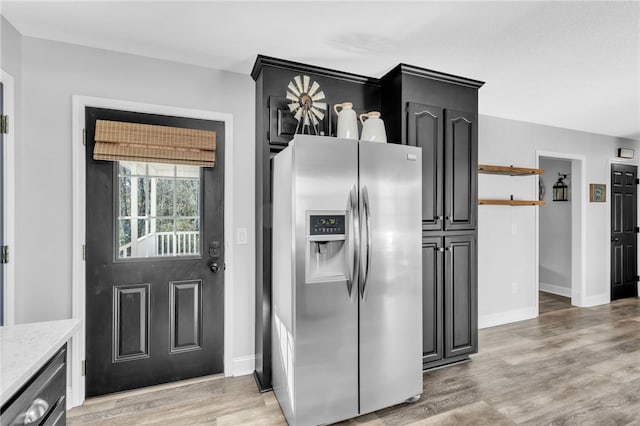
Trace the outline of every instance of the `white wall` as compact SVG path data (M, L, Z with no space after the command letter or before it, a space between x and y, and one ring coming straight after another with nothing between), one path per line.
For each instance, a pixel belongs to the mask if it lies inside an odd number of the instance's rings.
M14 112L22 107L21 89L22 85L22 38L19 32L0 15L0 68L2 72L1 78L4 85L4 100L6 109L4 113L9 115L9 133L5 139L5 161L8 161L5 170L5 215L5 242L9 244L9 264L4 266L5 280L5 293L3 297L5 321L7 325L14 323L15 317L15 294L20 292L21 288L15 286L15 239L13 222L15 218L15 211L12 211L16 203L11 200L15 193L15 186L10 187L12 181L15 185L14 163L11 159L15 151L15 146L20 144L22 140L22 117ZM13 79L13 87L12 100L10 99L11 85ZM12 101L12 105L6 104ZM8 110L13 107L13 111Z
M568 297L571 296L571 207L572 199L570 190L568 202L553 202L553 186L558 180L558 173L569 175L564 181L570 188L573 184L581 185L572 179L571 172L571 161L542 157L538 166L545 171L539 178L545 189L544 197L545 205L539 207L539 277L540 289Z
M485 327L533 317L537 314L536 255L536 207L479 206L479 282L478 295L479 325ZM640 142L481 115L479 119L479 163L528 167L536 167L536 154L537 150L585 156L586 186L582 193L588 194L588 183L606 183L609 192L609 161L615 158L617 147L628 147L640 152ZM586 225L585 266L586 294L582 295L585 306L609 302L609 219L610 213L609 196L606 203L588 203L588 195L584 204ZM537 199L538 193L536 178L530 176L518 177L479 175L479 198L506 198L512 193L516 199Z
M34 38L24 37L22 43L23 105L18 111L23 116L24 128L23 138L16 151L17 211L15 260L17 267L17 282L22 291L17 295L16 322L27 322L67 318L71 316L71 242L72 230L71 135L72 95L81 95L234 114L234 164L233 213L235 226L249 228L249 245L235 245L234 298L234 340L232 357L245 359L254 353L254 146L254 83L250 76Z
M233 358L253 356L254 312L254 115L255 99L254 84L249 76L119 53L20 36L2 19L2 61L16 78L17 150L16 248L13 255L17 266L17 323L66 318L71 316L71 98L73 94L231 113L234 117L234 226L249 228L249 245L236 246ZM535 315L537 302L535 253L536 207L479 206L479 324L484 326L523 319ZM580 154L586 157L586 183L609 183L609 162L618 147L640 148L638 142L480 115L479 126L479 163L535 167L537 150ZM586 301L594 304L609 299L608 232L609 202L596 204L586 203ZM479 181L479 198L502 198L514 194L516 198L536 199L537 194L536 178L481 175Z
M14 83L16 87L16 96L19 91L18 88L22 73L22 38L20 34L4 17L0 15L0 40L1 44L0 55L0 68L11 75L14 79Z

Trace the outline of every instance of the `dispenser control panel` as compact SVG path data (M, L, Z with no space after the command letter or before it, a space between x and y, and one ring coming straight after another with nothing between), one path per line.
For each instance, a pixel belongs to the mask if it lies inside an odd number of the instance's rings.
M345 234L345 215L310 215L310 235L338 235Z

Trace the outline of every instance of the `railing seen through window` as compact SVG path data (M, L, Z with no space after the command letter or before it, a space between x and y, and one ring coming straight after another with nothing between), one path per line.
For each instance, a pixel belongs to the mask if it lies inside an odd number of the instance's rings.
M201 209L200 190L200 168L196 166L122 161L118 163L118 182L117 189L118 211L116 223L118 248L117 259L200 255L200 213Z

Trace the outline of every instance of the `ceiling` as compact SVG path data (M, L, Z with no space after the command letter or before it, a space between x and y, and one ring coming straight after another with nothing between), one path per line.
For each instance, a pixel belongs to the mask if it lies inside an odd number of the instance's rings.
M322 1L244 2L130 1L36 2L1 0L0 13L25 36L48 39L249 74L256 56L260 54L377 77L401 62L484 81L486 85L480 91L480 113L484 114L614 136L640 140L640 1L568 2L420 2Z

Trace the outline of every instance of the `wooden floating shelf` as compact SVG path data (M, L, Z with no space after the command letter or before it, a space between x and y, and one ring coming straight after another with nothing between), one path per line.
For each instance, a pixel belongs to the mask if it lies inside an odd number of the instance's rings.
M544 174L544 170L542 169L527 168L508 166L484 165L478 165L478 173L483 174L490 174L505 175L516 176L537 175Z
M521 206L538 206L546 204L544 201L526 200L513 200L491 199L478 199L478 205L498 205Z

